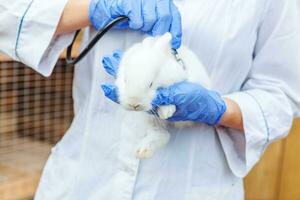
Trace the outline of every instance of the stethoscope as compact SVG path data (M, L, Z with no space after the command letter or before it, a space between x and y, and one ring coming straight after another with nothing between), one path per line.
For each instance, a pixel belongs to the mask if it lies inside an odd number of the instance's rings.
M116 18L115 18L104 27L97 32L97 33L88 44L79 54L77 57L73 58L72 57L72 51L74 43L80 31L81 30L77 30L71 44L67 47L67 50L66 61L68 65L74 65L84 58L92 49L99 40L112 28L116 25L122 22L127 21L130 19L126 16L120 16ZM185 66L176 49L172 49L172 53L174 56L177 62L179 62L183 67L185 70Z
M66 61L68 65L73 65L77 63L85 57L91 50L100 39L112 28L116 25L122 22L127 21L130 19L126 16L121 16L114 19L101 29L97 32L97 33L88 44L81 52L77 57L73 58L72 57L72 51L74 43L80 31L81 30L77 30L74 37L72 42L67 48L67 50Z

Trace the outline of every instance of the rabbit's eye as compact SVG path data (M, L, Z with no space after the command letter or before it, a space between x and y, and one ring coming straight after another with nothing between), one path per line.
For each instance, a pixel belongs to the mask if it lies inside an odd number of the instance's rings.
M149 88L151 88L153 84L153 83L152 81L149 85Z

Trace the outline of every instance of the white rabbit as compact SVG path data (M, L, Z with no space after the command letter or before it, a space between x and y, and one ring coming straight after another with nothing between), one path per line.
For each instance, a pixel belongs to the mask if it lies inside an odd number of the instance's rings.
M154 152L168 143L170 136L169 132L165 128L167 122L160 119L166 119L170 117L175 113L176 109L175 105L160 106L157 111L159 118L146 112L152 109L151 103L156 94L156 90L160 87L166 87L177 82L185 80L192 82L198 83L206 87L210 87L210 80L205 68L193 52L186 47L182 47L178 49L178 53L183 62L178 62L171 50L171 34L167 33L159 37L147 37L140 43L135 44L125 52L121 60L117 76L116 83L119 89L119 99L120 103L126 110L123 119L122 129L126 129L130 133L130 140L136 139L136 149L133 150L138 159L150 158Z

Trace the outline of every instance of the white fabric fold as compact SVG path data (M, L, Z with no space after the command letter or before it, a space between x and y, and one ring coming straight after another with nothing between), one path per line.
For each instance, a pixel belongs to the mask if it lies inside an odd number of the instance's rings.
M72 39L72 34L66 35L60 37L54 38L54 34L64 8L68 0L52 0L46 2L42 0L33 0L28 10L24 15L19 28L19 36L16 43L17 45L15 50L17 56L20 61L27 65L31 67L46 77L50 75L59 56L65 47L69 44Z
M0 17L4 23L0 25L0 48L2 52L14 59L19 61L27 65L43 75L48 76L50 75L59 56L65 47L71 42L73 34L70 34L54 38L54 34L67 1L68 0L53 0L49 1L37 0L19 0L8 3L11 5L5 2L0 2Z

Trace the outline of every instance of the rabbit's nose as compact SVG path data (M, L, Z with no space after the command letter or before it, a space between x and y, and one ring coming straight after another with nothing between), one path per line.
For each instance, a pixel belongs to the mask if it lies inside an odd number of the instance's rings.
M142 107L141 106L140 104L130 104L130 108L131 106L134 110L138 110Z
M139 105L135 105L134 108L136 110L141 106Z

